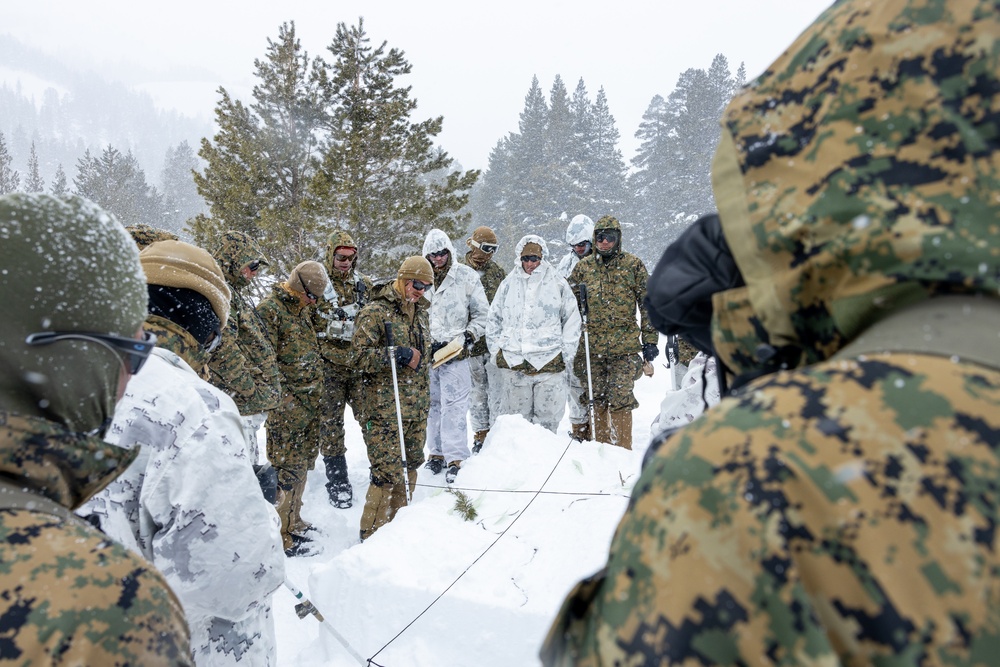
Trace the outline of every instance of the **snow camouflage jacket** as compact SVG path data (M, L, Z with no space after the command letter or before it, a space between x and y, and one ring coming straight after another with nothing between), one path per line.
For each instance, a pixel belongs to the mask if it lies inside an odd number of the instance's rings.
M465 254L459 261L476 271L480 278L488 304L492 303L500 284L506 276L506 271L495 262L492 258L479 268L471 261L472 251ZM486 354L488 349L485 336L477 340L470 352L469 356L474 357Z
M322 387L322 369L318 344L310 313L311 308L301 304L298 298L285 289L284 283L272 285L272 292L258 305L257 310L264 324L264 333L275 350L285 401L295 400L306 412L313 413L319 409Z
M330 281L327 292L311 311L311 317L321 354L325 360L347 371L353 367L351 345L357 314L366 302L371 299L372 281L356 270L358 248L351 236L346 231L334 231L329 238L323 263ZM344 275L333 266L334 250L340 247L352 248L356 251L349 271Z
M146 665L190 665L187 625L182 607L160 573L148 563L82 521L34 510L14 509L0 491L0 658L13 664ZM0 410L0 471L3 479L23 488L38 489L49 499L66 508L74 508L102 488L130 464L137 454L103 443L99 438L80 436L44 419L21 417ZM41 597L38 590L51 592Z
M574 216L567 227L565 238L567 244L570 248L570 252L561 259L558 265L558 271L564 278L568 278L577 264L581 259L572 248L575 244L593 240L594 222L587 216L582 214ZM589 256L593 251L592 247L585 256Z
M160 346L160 340L143 370L130 381L106 440L139 453L135 461L124 473L78 510L81 515L95 515L106 534L150 561L162 572L182 603L191 629L191 645L197 665L274 665L275 647L269 597L284 581L284 561L278 516L272 505L263 498L249 459L241 420L234 402L217 388L200 379L184 359Z
M229 231L224 234L218 248L213 254L221 269L231 290L230 313L220 346L213 353L209 363L210 381L232 397L243 415L265 413L277 407L281 394L280 378L273 348L264 333L262 323L253 306L249 292L249 281L240 274L241 269L253 261L264 259L254 240L242 232Z
M634 255L621 250L624 239L620 238L612 255L603 256L595 251L577 263L568 280L572 288L583 283L587 285L589 309L588 328L591 355L620 356L639 353L643 344L658 342L658 333L651 327L644 305L648 273L642 261ZM595 229L615 229L621 234L621 226L617 219L606 216L595 225ZM639 324L636 317L636 308L639 308ZM596 236L592 241L596 249Z
M606 571L579 586L564 605L543 652L546 665L681 664L973 665L995 663L1000 561L1000 453L1000 363L983 353L997 351L1000 226L1000 125L1000 16L994 3L964 0L929 5L915 0L842 1L831 6L762 76L729 104L712 176L724 231L747 286L716 294L714 343L724 362L744 370L767 361L754 356L763 341L750 335L749 312L765 327L771 345L799 351L785 355L792 367L757 379L666 441L643 471L612 544Z
M391 323L395 346L411 347L421 352L421 360L417 369L397 365L397 376L402 420L426 420L430 405L429 380L430 327L428 315L429 303L423 296L415 305L415 316L411 319L403 312L404 301L390 282L375 285L372 302L363 308L357 319L353 343L356 367L364 374L361 403L363 415L358 421L362 424L369 419L395 420L395 402L391 367L388 361L384 323Z
M452 260L451 267L440 286L429 290L431 334L435 342L447 343L467 331L471 333L477 341L485 335L486 317L489 306L482 283L476 271L470 267L458 262L455 256L455 248L446 234L438 229L432 229L425 238L422 253L425 257L431 253L446 249L450 251Z
M538 235L526 235L517 243L515 254L519 258L526 243L536 243L543 248L543 261L529 276L518 263L501 284L488 312L486 336L492 358L502 349L504 359L511 369L526 361L537 371L561 354L564 365L571 366L581 336L581 319L576 300L568 284L547 261L548 249L544 240Z

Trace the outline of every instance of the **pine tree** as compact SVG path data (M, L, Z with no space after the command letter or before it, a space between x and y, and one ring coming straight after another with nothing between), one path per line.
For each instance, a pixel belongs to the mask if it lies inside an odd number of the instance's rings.
M162 176L164 214L162 227L179 235L185 234L185 223L205 211L205 204L198 192L192 175L199 166L197 157L191 147L185 140L178 145L167 149Z
M12 158L8 151L4 136L0 131L0 195L11 193L17 191L20 185L20 177L19 173L11 168Z
M626 182L627 168L619 147L620 135L614 118L610 111L604 87L599 89L593 110L590 134L587 138L587 162L583 178L589 194L588 209L595 212L594 220L602 215L609 214L622 217L626 210ZM625 219L622 224L631 225L635 222Z
M210 248L220 234L230 227L245 232L258 240L278 276L286 275L297 262L316 257L322 242L314 207L309 205L309 185L316 171L318 137L325 121L319 84L325 75L321 58L312 61L296 36L294 23L281 25L276 42L269 39L265 58L254 61L258 83L253 89L254 103L248 108L220 88L221 99L216 108L217 132L212 141L203 139L199 154L208 165L193 177L198 191L209 205L210 216L199 215L190 223L196 242Z
M44 182L40 174L39 167L39 162L34 142L32 141L30 148L28 166L28 174L24 188L25 192L42 192L44 189Z
M57 165L56 173L50 188L50 193L57 196L61 196L68 193L68 184L66 175L61 163Z
M361 246L368 272L391 276L404 256L419 254L427 229L437 227L454 237L464 226L470 216L459 211L468 203L469 191L480 175L477 170L464 172L452 170L453 160L432 142L444 126L442 116L412 123L410 117L418 105L407 87L400 87L396 80L412 70L402 51L387 47L386 41L373 48L362 19L353 27L340 22L329 50L332 60L324 87L324 98L329 111L328 128L320 170L310 188L315 207L333 224L349 231Z
M116 216L124 226L142 223L157 227L162 227L162 207L161 196L154 187L147 184L144 173L131 151L123 155L110 144L99 157L92 157L88 149L78 163L78 173L74 181L77 194L88 198Z

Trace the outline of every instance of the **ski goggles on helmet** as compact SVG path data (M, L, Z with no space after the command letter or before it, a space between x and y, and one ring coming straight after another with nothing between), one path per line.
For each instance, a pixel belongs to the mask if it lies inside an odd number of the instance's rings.
M42 332L29 334L25 339L25 343L30 346L42 346L68 340L78 340L95 343L112 351L120 360L129 374L134 375L142 368L156 344L156 336L144 330L142 339L136 339L106 334L83 332L57 332Z
M483 242L479 242L473 239L470 239L470 244L483 252L488 254L492 254L496 252L498 248L498 244L492 243Z
M595 233L595 239L599 242L617 242L619 238L619 233L615 230L601 230Z

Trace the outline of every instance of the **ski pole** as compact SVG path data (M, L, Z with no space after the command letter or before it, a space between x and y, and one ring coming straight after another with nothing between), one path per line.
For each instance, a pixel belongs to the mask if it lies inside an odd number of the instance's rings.
M669 378L669 391L676 391L675 374L676 356L674 350L674 345L676 345L676 336L668 336L666 342L665 350L667 358L667 366Z
M346 640L323 616L311 601L304 597L303 593L286 578L284 582L285 586L297 600L301 601L294 608L299 619L304 619L307 615L312 615L322 624L359 664L367 666L367 662L350 645Z
M396 413L400 447L402 464L402 473L405 492L406 504L409 505L412 500L410 492L407 470L407 465L404 434L401 412L395 356L395 349L391 322L384 322L388 353L392 374Z
M589 394L588 407L590 419L591 438L596 441L595 413L595 409L593 393L589 343L588 322L589 310L587 289L585 284L579 284L580 300L581 302L582 326L584 338L588 389Z

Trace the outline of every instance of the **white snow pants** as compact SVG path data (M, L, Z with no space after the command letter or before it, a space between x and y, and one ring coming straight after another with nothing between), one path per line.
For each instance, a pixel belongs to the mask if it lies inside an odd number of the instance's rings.
M471 387L469 409L471 426L473 431L489 430L499 414L500 397L502 390L499 370L488 354L470 357Z
M260 458L258 438L258 432L265 422L267 418L267 413L259 413L243 416L241 417L244 433L246 437L249 459L253 465L261 463Z
M586 390L585 378L582 380L576 376L571 365L565 371L568 388L569 420L571 424L589 424L589 418L581 398Z
M497 369L501 375L503 388L500 409L500 414L520 414L526 419L555 433L565 410L566 400L566 380L563 373L542 373L530 375L508 369Z
M430 455L443 456L446 464L467 459L470 454L468 443L467 416L471 386L471 377L469 359L449 362L430 371L430 397L431 401L427 425L427 441Z

